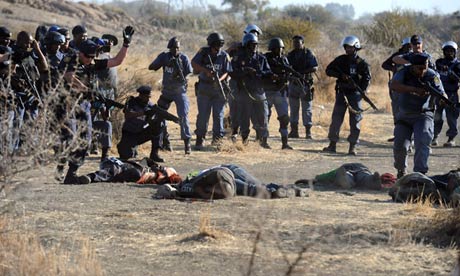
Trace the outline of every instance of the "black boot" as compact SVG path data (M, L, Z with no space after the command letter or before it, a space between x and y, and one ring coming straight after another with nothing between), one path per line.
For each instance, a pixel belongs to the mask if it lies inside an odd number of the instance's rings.
M69 168L65 177L63 184L88 184L92 181L91 180L88 176L84 175L80 176L77 176L77 171L79 167L78 166L73 164L69 164Z
M262 137L261 140L260 144L263 148L267 149L271 149L271 148L267 142L268 137Z
M289 134L288 135L289 138L299 138L298 128L298 124L292 123L291 126L291 130Z
M311 130L311 126L306 126L306 139L312 139Z
M188 139L184 139L184 150L186 155L189 154L191 154L191 149L190 138L186 138Z
M242 141L243 145L247 146L249 143L249 141L248 136L242 136Z
M164 158L163 160L158 154L158 150L159 152L158 148L155 148L154 150L153 148L150 154L150 159L151 159L156 162L160 162L158 163L164 162Z
M323 152L327 152L336 153L336 142L330 141L330 143L327 147L323 148Z
M203 150L204 144L203 146L204 140L204 138L200 136L197 136L195 146L195 150L199 151Z
M350 143L348 154L348 155L352 155L356 156L357 154L356 148L356 144L352 143Z
M262 138L259 131L256 130L256 140L254 141L259 142L263 141L262 140Z
M165 128L163 136L162 146L162 150L167 151L173 152L173 149L170 142L169 137L169 133L167 132L167 128Z
M231 141L234 143L236 143L238 135L238 127L234 128L233 128L231 136Z
M101 158L101 162L109 157L108 156L109 147L103 147L102 150Z
M281 137L282 145L282 149L288 149L292 150L293 149L288 143L288 138L287 136L283 136Z

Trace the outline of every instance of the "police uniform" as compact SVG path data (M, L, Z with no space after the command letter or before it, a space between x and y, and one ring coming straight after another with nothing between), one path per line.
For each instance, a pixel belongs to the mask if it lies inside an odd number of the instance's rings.
M126 103L124 112L131 112L140 113L143 115L131 118L125 118L122 128L122 136L120 141L117 146L119 155L121 160L126 160L135 157L137 146L151 140L152 146L150 158L157 162L164 162L158 155L158 151L160 147L160 139L164 126L164 120L155 116L154 118L149 118L145 113L152 109L154 105L151 101L144 102L138 97L130 97ZM150 95L151 91L151 87L147 86L142 86L137 89L138 94Z
M209 119L212 109L213 118L212 137L214 142L225 136L224 125L224 115L225 99L219 86L216 79L208 77L204 72L200 72L199 79L196 89L198 110L195 134L197 135L197 139L204 139L207 131ZM210 47L202 47L196 54L191 61L212 71L217 72L219 76L221 76L232 71L229 54L223 50L219 50L216 55L212 55ZM212 60L212 65L210 60Z
M436 61L436 67L438 72L446 94L451 101L455 103L459 103L458 89L459 91L459 80L449 74L452 72L458 76L460 76L460 61L455 57L452 61L445 58L441 58ZM459 116L459 107L451 108L445 108L441 105L437 105L434 117L434 139L435 141L442 129L443 123L443 112L445 109L446 121L447 119L448 129L446 133L448 141L452 141L456 137L458 133L458 128L457 123ZM446 70L442 68L448 68Z
M256 130L256 132L261 139L266 142L268 135L268 105L263 87L263 79L268 78L273 74L265 56L257 52L249 52L246 48L235 55L231 62L233 71L230 75L234 78L238 85L237 95L239 112L240 114L240 131L244 143L246 143L250 132L250 119L253 118L253 126ZM254 76L246 72L246 67L253 68L256 72Z
M287 73L284 67L289 66L289 62L287 58L283 55L279 56L275 56L273 52L269 52L265 54L271 71L279 77L275 80L269 79L264 80L264 88L267 98L268 107L269 111L269 119L271 116L271 108L274 106L276 110L278 120L280 125L279 130L282 138L283 148L290 148L287 143L288 132L289 116L287 96L288 91L287 90Z
M299 109L302 105L302 122L306 129L307 136L311 136L312 118L313 82L312 74L305 72L319 66L317 60L312 51L307 48L303 48L299 49L295 49L288 53L287 57L293 69L298 72L304 75L307 82L297 79L289 81L289 95L290 117L291 128L293 131L294 135L290 135L294 138L298 138L298 130L299 116ZM297 135L294 134L297 131Z
M413 136L415 151L413 172L428 173L428 160L430 152L430 146L433 136L433 127L434 99L428 95L422 97L408 93L400 93L398 99L399 111L396 117L396 122L394 132L395 137L393 150L394 154L394 165L398 172L398 177L403 176L407 167L408 150L410 145L411 137ZM436 88L442 93L444 93L443 87L437 72L429 68L420 79L411 73L411 67L407 66L395 74L392 81L392 86L394 82L417 88L423 87L422 82L429 83ZM412 65L422 65L426 63L429 56L422 54L417 54L411 57L411 61Z
M169 52L163 52L153 61L149 67L159 68L163 67L162 89L162 93L157 103L161 108L168 110L172 102L175 102L177 114L180 119L181 140L189 141L191 137L190 127L188 115L190 107L189 99L186 93L188 84L186 78L192 71L191 63L187 55L180 53L176 58Z
M360 128L360 122L363 117L360 111L362 110L361 101L362 97L359 91L349 82L343 80L341 75L345 74L352 78L357 85L364 91L368 88L371 79L370 68L369 64L355 53L353 56L345 55L347 54L341 55L334 59L326 68L326 75L337 78L335 87L336 91L336 98L332 115L332 121L329 128L328 139L335 145L339 139L340 129L344 119L344 115L349 105L349 117L350 133L347 140L350 144L349 154L354 154L354 146L359 142Z

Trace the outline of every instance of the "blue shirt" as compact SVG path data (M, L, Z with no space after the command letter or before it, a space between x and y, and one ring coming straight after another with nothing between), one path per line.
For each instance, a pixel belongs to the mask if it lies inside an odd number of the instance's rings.
M187 83L186 78L192 71L191 63L188 57L184 53L179 53L179 55L176 59L170 52L163 52L151 63L155 67L163 67L163 77L162 84L163 86L162 93L167 94L186 93ZM181 78L183 74L185 81ZM180 69L182 72L182 75L181 75Z
M443 86L446 92L452 92L456 93L457 92L459 88L459 84L458 80L456 80L449 75L449 71L452 70L455 74L459 75L460 73L460 63L456 57L452 60L448 60L444 58L439 58L441 59L436 60L436 64L437 72L439 73ZM441 69L445 66L447 66L447 70L445 70Z
M425 73L420 80L418 78L411 74L410 70L411 66L407 66L399 71L394 75L393 79L401 83L402 84L420 88L423 87L422 82L428 83L439 90L442 93L444 93L444 89L438 73L432 69L428 69ZM422 97L408 93L400 93L400 95L398 98L398 102L399 108L402 113L414 114L420 113L426 111L433 111L433 97L429 95Z

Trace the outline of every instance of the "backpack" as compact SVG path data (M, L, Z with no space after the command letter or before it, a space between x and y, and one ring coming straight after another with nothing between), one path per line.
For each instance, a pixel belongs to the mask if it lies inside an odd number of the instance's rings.
M179 187L178 195L181 197L190 198L213 199L222 199L234 197L236 193L234 173L230 169L223 167L215 167L203 171L195 177L189 179L187 178Z

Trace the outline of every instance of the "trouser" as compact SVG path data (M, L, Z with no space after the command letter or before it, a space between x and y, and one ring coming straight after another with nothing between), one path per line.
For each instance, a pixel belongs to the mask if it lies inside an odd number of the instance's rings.
M231 123L231 127L233 131L237 130L239 127L239 114L238 101L237 96L238 98L237 83L232 78L229 83L230 87L231 88L233 92L231 96L229 97L228 98L229 110Z
M433 112L426 112L417 116L407 117L399 115L394 131L394 135L395 137L393 150L394 154L394 167L398 170L404 170L407 168L408 150L411 143L412 134L413 136L415 152L414 157L414 165L413 172L428 173L428 162L430 151L430 144L433 138Z
M241 136L245 138L249 137L250 129L250 121L252 117L253 122L253 126L256 131L260 136L262 138L268 137L268 107L267 100L255 100L250 97L247 93L240 93L238 97L238 102L240 117L240 128Z
M98 120L99 121L94 121L92 127L93 127L93 131L95 131L97 139L97 142L99 142L103 148L111 148L112 146L112 125L110 121Z
M268 114L268 121L271 116L271 109L274 105L277 115L277 117L280 123L279 131L282 137L288 136L288 129L287 129L289 122L289 117L287 97L285 95L285 91L266 91L267 98Z
M289 84L289 97L290 119L290 123L293 124L298 125L299 121L299 111L301 108L302 114L302 122L305 127L312 126L312 99L307 99L305 90L310 88L294 84Z
M446 137L453 138L457 136L458 132L459 107L452 108L441 106L437 103L434 118L434 137L438 137L442 129L443 123L443 113L445 110L447 125L448 123L448 129L446 132ZM446 91L447 95L449 95L449 99L454 103L458 103L459 99L458 95L456 91L452 92L453 91Z
M176 111L180 121L181 139L183 140L191 138L190 125L188 117L190 106L188 96L184 93L177 93L175 94L162 94L158 100L158 105L166 110L168 110L172 102L174 102L176 106Z
M149 127L139 133L132 133L124 131L122 133L122 137L120 141L117 146L118 152L121 160L126 160L134 157L136 152L137 146L143 144L148 141L151 141L152 151L156 150L160 148L160 141L162 129L156 129L154 132L152 127Z
M61 126L60 135L60 141L62 148L61 150L66 151L66 149L72 149L68 155L69 156L63 156L64 160L67 159L69 166L80 167L84 163L85 157L89 147L88 138L88 116L87 112L81 109L77 109L74 114L73 118L69 118L64 121Z
M213 138L220 138L224 137L225 133L224 126L224 114L225 100L219 96L215 93L209 96L198 93L197 97L198 111L197 118L195 134L199 137L205 137L208 127L209 119L212 109L213 125L212 130Z
M399 108L398 102L399 94L398 92L390 90L390 96L391 102L392 114L394 123L396 123L396 115L398 114Z
M343 122L347 106L344 93L340 92L337 92L333 111L331 124L329 128L329 132L328 137L330 141L335 142L339 140L340 129ZM358 143L359 139L360 129L360 122L363 118L361 113L355 113L349 110L349 117L350 133L347 139L349 143L354 144ZM346 96L349 105L355 110L361 110L361 96L358 91L353 93L348 93Z

